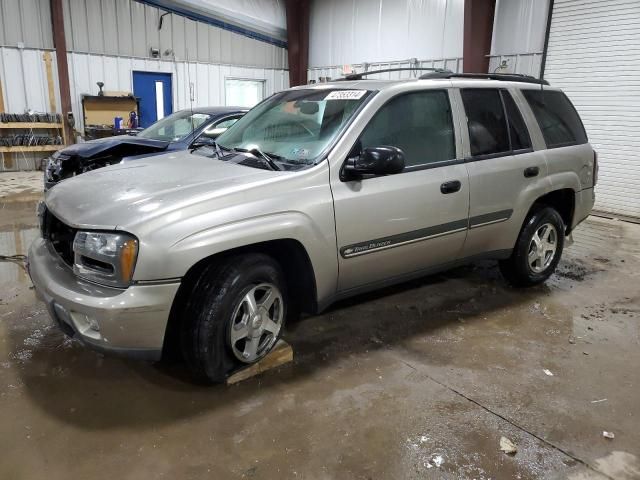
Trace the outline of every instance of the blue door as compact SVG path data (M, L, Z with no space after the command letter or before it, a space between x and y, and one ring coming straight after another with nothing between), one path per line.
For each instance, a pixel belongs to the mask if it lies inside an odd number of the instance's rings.
M141 127L146 128L158 120L172 113L172 81L170 73L165 73L133 71L133 94L140 99L139 123Z

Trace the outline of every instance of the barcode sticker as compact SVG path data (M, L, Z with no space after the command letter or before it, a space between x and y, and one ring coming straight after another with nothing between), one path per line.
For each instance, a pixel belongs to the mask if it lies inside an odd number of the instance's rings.
M325 100L356 100L361 98L366 92L366 90L336 90L329 93L325 98Z

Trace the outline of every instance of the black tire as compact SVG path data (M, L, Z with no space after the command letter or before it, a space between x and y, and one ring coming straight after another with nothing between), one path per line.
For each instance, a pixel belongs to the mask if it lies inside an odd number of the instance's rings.
M189 369L197 381L208 383L224 382L229 375L239 368L253 362L239 360L234 353L231 340L232 317L237 306L249 289L256 285L267 283L274 285L278 288L281 295L282 320L280 329L269 349L274 345L282 331L286 317L287 294L285 278L279 265L268 255L254 253L229 257L205 267L197 279L193 281L185 306L180 335L180 343L183 356Z
M517 287L526 287L536 285L546 281L555 270L562 254L565 236L565 227L561 216L553 207L541 206L530 213L524 223L510 258L500 261L499 266L502 274L509 283ZM553 225L556 232L556 250L547 266L540 271L535 271L528 258L532 244L534 234L547 224ZM542 268L545 263L535 268Z

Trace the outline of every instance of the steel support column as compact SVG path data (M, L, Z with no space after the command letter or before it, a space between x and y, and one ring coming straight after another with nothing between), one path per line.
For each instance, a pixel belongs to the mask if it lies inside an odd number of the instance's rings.
M465 0L464 9L464 29L463 52L463 71L466 73L488 73L489 61L488 55L490 54L492 37L495 8L495 0Z
M58 78L60 88L61 106L63 120L64 138L66 143L75 143L75 138L73 126L68 123L67 113L72 111L70 91L70 86L67 56L66 41L64 23L64 18L62 0L50 0L54 44L56 54Z
M303 85L307 83L309 36L310 0L286 0L286 12L288 55L290 86Z

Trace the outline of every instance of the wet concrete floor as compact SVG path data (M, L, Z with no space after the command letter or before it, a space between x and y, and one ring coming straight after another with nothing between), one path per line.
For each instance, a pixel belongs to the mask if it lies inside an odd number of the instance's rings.
M0 479L70 478L171 479L275 478L328 479L520 478L623 479L640 478L640 225L593 217L578 228L556 275L546 285L523 291L506 287L493 263L481 263L343 302L321 316L304 318L286 328L285 337L296 351L294 363L231 387L204 387L191 385L180 366L165 367L105 357L68 340L52 324L20 265L0 261ZM22 253L37 233L33 199L14 196L0 198L0 254ZM498 449L502 435L517 445L518 453L509 456ZM615 433L615 439L603 438L603 430Z

